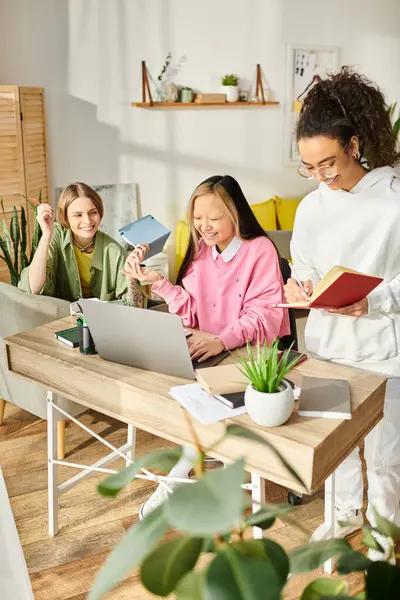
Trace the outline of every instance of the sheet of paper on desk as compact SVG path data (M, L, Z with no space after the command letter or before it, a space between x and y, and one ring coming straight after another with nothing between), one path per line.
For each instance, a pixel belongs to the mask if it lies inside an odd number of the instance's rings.
M243 414L246 412L245 406L234 409L230 408L203 390L199 383L194 383L185 385L172 387L170 391L170 395L193 416L202 424L208 424Z

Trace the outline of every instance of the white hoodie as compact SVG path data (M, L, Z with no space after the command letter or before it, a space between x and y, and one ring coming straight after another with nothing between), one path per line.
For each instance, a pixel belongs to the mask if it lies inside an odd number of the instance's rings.
M303 280L311 279L315 285L333 266L338 265L383 278L383 282L368 296L369 314L360 318L332 314L324 310L312 309L307 322L305 334L307 351L326 359L384 373L390 376L400 377L400 179L392 167L382 167L367 173L350 192L332 190L324 183L303 199L297 211L291 246L291 253L296 274Z

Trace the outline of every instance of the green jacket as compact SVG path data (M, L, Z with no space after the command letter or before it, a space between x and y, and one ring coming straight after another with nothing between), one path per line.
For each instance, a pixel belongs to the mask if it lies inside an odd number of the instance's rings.
M40 294L53 297L57 297L72 302L82 297L82 293L79 274L72 242L71 231L63 229L59 224L55 222L53 235L49 247L46 271L46 280ZM91 289L94 297L107 301L119 299L127 294L127 285L126 278L122 271L128 253L113 239L99 230L96 235L91 270ZM22 271L18 287L25 292L31 292L29 281L29 266Z

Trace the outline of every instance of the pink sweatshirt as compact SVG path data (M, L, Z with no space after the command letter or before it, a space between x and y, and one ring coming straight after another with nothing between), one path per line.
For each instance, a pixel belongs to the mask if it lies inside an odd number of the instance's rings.
M277 253L272 243L266 237L259 237L249 241L243 241L234 256L226 263L220 254L214 260L212 250L201 239L197 256L190 265L183 280L183 287L174 285L164 278L152 285L152 291L166 300L170 312L179 315L186 327L197 328L202 331L214 334L222 341L227 349L243 346L247 341L256 342L258 338L262 344L265 338L269 345L277 336L282 337L290 333L289 319L287 309L269 308L271 304L284 302L283 283Z

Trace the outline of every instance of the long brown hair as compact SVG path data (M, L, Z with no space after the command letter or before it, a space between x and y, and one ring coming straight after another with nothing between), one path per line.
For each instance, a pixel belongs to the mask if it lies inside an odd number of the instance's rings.
M211 193L219 197L224 204L232 221L236 236L245 240L249 240L259 237L268 237L268 236L257 220L248 203L238 182L232 177L228 175L222 176L218 175L210 177L197 186L190 198L188 210L188 218L190 230L190 238L188 248L177 276L177 284L182 286L182 281L189 266L195 257L197 252L200 236L199 232L195 229L193 215L195 200L200 196Z

